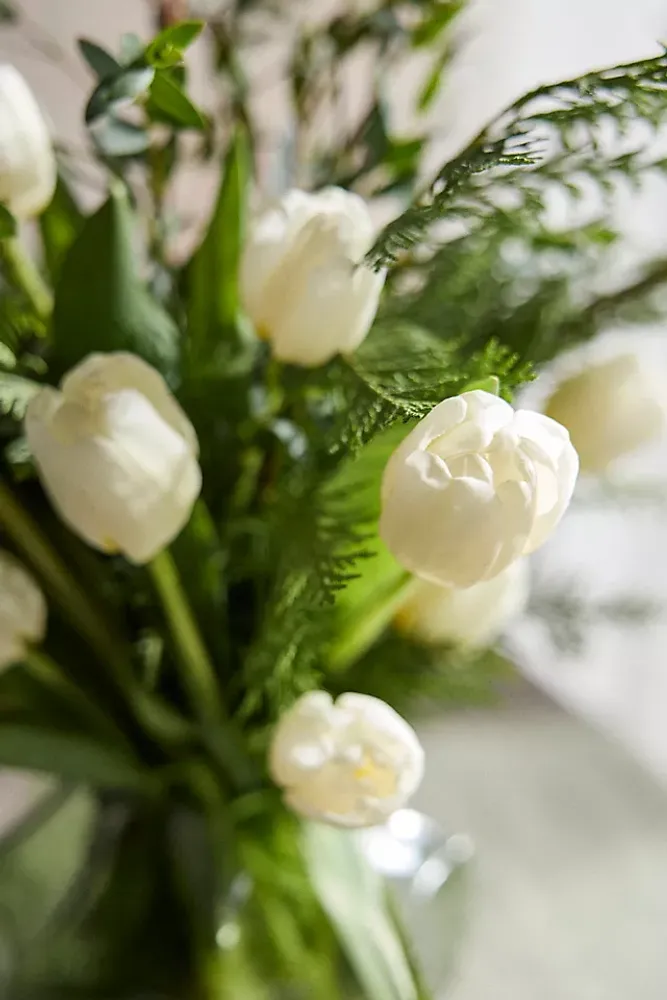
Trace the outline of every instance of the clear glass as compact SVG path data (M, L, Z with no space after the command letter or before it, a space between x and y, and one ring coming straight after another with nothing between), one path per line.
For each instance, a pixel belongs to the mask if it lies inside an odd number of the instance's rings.
M359 836L365 857L373 869L385 879L392 891L398 912L427 985L437 993L447 986L455 972L465 931L467 911L467 871L474 850L470 838L461 834L447 836L433 819L417 811L406 808L394 814L386 825L365 830Z

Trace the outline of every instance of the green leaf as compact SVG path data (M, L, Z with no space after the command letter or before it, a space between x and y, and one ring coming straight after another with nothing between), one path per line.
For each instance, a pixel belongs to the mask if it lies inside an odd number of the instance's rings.
M138 60L143 56L144 50L144 45L140 37L136 33L129 32L123 34L121 38L119 52L119 61L124 66L128 66L129 64Z
M159 69L163 69L181 63L183 56L183 51L193 43L203 30L205 21L183 21L165 28L149 45L145 51L145 58L148 63Z
M190 128L200 130L206 129L206 119L190 100L175 80L165 72L161 71L155 74L150 91L150 101L148 107L149 114L152 119L170 124L177 128Z
M7 239L16 235L17 229L17 222L13 215L5 205L0 204L0 239Z
M154 80L155 72L152 67L141 67L137 68L122 68L117 75L105 78L98 84L90 98L85 111L85 121L89 124L102 116L134 102L139 97L146 94Z
M17 768L57 775L65 780L99 788L114 788L138 791L151 789L150 775L140 769L127 757L90 739L69 733L46 730L27 725L1 725L0 730L0 766Z
M84 217L69 188L61 175L59 175L54 195L51 202L40 216L39 223L47 270L52 281L57 280L64 257L81 230L84 221Z
M139 355L171 379L176 376L179 350L178 330L172 318L150 295L140 277L133 246L134 217L124 188L116 183L108 199L96 213L87 219L79 236L66 256L56 288L53 321L54 364L61 372L75 364L92 351L128 350Z
M354 833L319 824L305 823L303 833L304 853L312 884L322 906L332 923L347 957L363 989L366 1000L420 1000L420 994L411 971L409 960L388 911L385 898L385 888L380 877L370 869L360 850Z
M91 130L92 137L96 147L106 156L112 158L117 158L137 156L145 152L150 147L150 137L148 131L142 127L118 118L112 115L108 115L98 120Z
M100 81L116 75L123 70L115 58L106 50L97 44L84 38L78 38L77 43L78 47L83 57Z
M248 187L250 172L248 139L244 129L239 127L226 156L223 176L217 200L205 238L190 262L187 274L188 292L188 338L187 347L191 361L209 358L213 346L228 342L237 329L239 314L239 268L245 233Z

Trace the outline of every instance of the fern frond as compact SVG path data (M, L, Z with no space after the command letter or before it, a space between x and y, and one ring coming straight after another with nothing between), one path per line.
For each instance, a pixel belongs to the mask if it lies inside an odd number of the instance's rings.
M656 58L594 72L572 80L539 87L513 104L506 112L484 129L462 153L442 166L423 193L403 214L386 226L367 255L367 263L376 269L394 265L401 254L425 239L432 224L444 219L466 220L471 226L502 210L503 197L509 193L514 204L540 211L546 188L556 186L578 198L583 177L591 178L604 195L614 189L617 176L634 178L650 167L665 171L667 164L663 159L647 160L645 136L629 148L613 149L618 140L626 140L631 126L641 121L654 132L667 118L667 51Z

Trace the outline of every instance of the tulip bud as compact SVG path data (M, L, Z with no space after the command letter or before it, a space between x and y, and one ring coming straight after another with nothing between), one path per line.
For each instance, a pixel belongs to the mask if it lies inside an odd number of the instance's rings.
M551 396L545 408L546 413L567 427L574 445L579 453L582 470L601 473L616 459L651 441L664 432L667 414L664 398L664 389L634 354L627 353L591 366L573 376L562 381Z
M502 573L489 580L464 589L443 586L420 580L396 615L394 622L396 629L427 644L449 643L467 649L482 649L491 645L503 632L509 623L525 609L529 594L528 561L521 559L509 565Z
M138 357L126 352L90 355L64 377L60 389L44 388L31 399L26 412L26 435L42 481L56 509L72 530L93 546L107 553L120 552L137 565L146 563L170 543L186 524L201 487L201 474L197 459L198 445L195 431L158 372Z
M8 553L0 552L0 669L8 666L24 658L29 645L38 643L43 639L46 629L47 608L43 594L30 574L15 560Z
M278 360L308 367L322 365L338 353L352 352L363 341L374 319L385 278L385 272L375 272L361 263L372 243L373 227L367 207L361 197L332 186L314 195L292 190L257 220L245 249L241 272L241 286L245 306L260 335L270 342L273 353Z
M557 525L569 503L577 477L578 459L565 428L546 416L528 411L516 411L500 398L478 389L442 401L414 428L390 458L383 477L380 534L397 561L419 577L445 586L468 587L496 576L520 556L532 552L544 543Z
M415 732L408 723L383 701L366 695L346 693L335 701L325 691L313 691L302 696L277 722L270 753L270 768L274 781L285 789L285 803L296 812L309 818L347 827L363 827L382 823L395 811L403 806L416 790L422 779L424 754Z
M37 102L22 75L12 65L0 65L0 203L4 203L17 218L28 218L39 214L50 202L55 189L57 168L49 132Z

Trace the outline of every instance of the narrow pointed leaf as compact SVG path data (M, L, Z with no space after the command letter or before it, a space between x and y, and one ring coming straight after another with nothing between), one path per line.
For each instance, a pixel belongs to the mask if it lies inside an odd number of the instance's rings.
M65 255L83 227L84 217L64 179L59 175L55 192L51 202L39 218L39 224L47 270L52 281L57 279Z
M141 279L133 245L134 217L124 189L116 184L107 200L94 216L88 218L78 238L72 246L63 264L55 296L53 337L56 369L62 372L93 351L127 350L138 354L171 379L175 378L178 359L178 330L172 318L150 294Z

